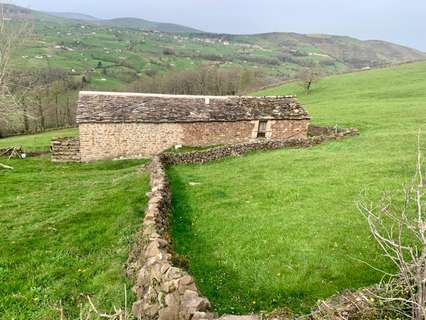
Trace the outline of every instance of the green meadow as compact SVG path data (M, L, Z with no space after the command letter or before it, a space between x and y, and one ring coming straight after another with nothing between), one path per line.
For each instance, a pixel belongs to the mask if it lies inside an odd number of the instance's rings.
M354 289L378 283L382 276L365 263L387 270L391 268L370 236L367 224L357 209L356 202L365 194L372 200L377 200L382 191L399 191L405 182L409 181L415 170L417 133L419 129L426 131L426 63L418 63L389 68L329 77L316 82L310 95L306 95L296 83L254 93L258 95L297 95L311 115L314 124L359 128L360 136L328 143L308 149L291 149L251 154L205 165L177 166L169 170L173 193L173 237L177 252L187 261L200 289L212 302L217 312L224 313L243 313L273 310L277 308L288 309L296 313L308 312L319 300L346 289ZM426 144L426 135L422 134L422 150Z
M48 151L53 138L67 137L78 136L78 129L74 128L65 129L48 131L42 133L30 135L22 135L5 138L0 140L0 149L5 148L14 147L18 148L22 147L23 150L28 151Z
M114 306L125 308L124 296L127 291L129 306L133 298L130 290L131 286L123 274L123 265L126 261L132 237L142 221L148 187L148 176L137 171L143 161L99 162L91 164L52 164L49 157L43 157L9 160L3 157L0 162L12 166L15 170L0 170L0 245L0 319L60 319L60 309L64 308L65 319L80 319L80 311L87 308L87 294L101 311L112 312ZM0 140L1 146L20 145L37 150L48 150L50 136L73 133L77 130L69 130L32 136L7 138Z
M311 114L313 124L360 128L360 135L307 149L292 149L253 153L204 165L179 166L168 169L173 192L172 233L175 249L196 279L198 286L219 313L244 313L288 309L297 314L308 312L319 300L346 289L354 289L378 283L382 276L365 263L387 270L391 268L370 236L366 222L356 208L356 202L365 192L371 200L377 199L383 190L396 191L410 179L415 169L417 131L426 129L426 62L385 69L368 71L325 78L315 83L311 94L306 96L296 84L269 89L255 95L279 95L296 94ZM104 161L88 164L53 164L48 157L9 160L3 157L0 161L15 168L0 171L0 297L0 319L59 319L59 308L64 307L66 319L78 319L81 306L87 306L86 296L90 295L100 310L109 311L124 304L124 292L127 287L129 306L134 298L130 292L131 285L123 275L123 265L127 258L132 237L142 221L148 187L148 176L136 170L145 161ZM0 139L0 147L21 146L26 150L47 151L52 137L78 135L77 129L65 129L41 134Z

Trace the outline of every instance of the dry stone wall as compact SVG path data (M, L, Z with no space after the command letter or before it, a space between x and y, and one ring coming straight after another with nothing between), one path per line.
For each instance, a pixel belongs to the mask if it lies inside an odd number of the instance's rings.
M171 196L164 166L160 157L156 156L152 160L149 166L151 190L149 197L148 207L146 211L142 229L139 234L137 242L143 248L135 248L128 264L128 274L136 276L136 284L134 288L138 300L133 306L133 313L138 319L181 320L190 320L213 319L210 302L200 294L191 276L185 271L172 265L168 229Z
M222 159L231 156L240 156L247 153L255 151L260 151L273 150L285 148L305 148L314 146L322 143L326 141L339 139L348 136L358 135L358 130L354 129L350 129L341 135L317 136L311 137L307 139L272 140L264 140L251 143L245 143L215 147L207 150L189 152L185 153L165 152L161 154L162 160L169 165L184 164L200 164Z
M52 161L57 162L80 162L81 158L80 157L80 141L78 137L68 137L64 138L56 138L52 140L51 147L52 157Z
M312 137L314 136L318 136L337 137L335 138L353 135L356 135L360 132L356 129L352 128L340 128L336 126L337 127L327 127L310 124L308 128L308 136Z

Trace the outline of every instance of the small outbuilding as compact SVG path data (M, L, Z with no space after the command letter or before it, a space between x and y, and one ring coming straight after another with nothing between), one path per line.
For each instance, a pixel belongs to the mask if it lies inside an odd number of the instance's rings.
M199 96L126 93L81 92L79 98L77 118L80 134L80 152L81 162L104 159L149 157L175 145L202 146L251 142L262 139L285 140L295 138L306 138L310 117L304 108L294 96L268 97L226 96Z

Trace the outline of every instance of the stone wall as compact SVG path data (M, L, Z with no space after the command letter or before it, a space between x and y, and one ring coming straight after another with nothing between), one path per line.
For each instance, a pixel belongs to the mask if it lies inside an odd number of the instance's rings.
M54 138L51 143L52 161L57 162L80 162L80 141L78 137L68 137L64 138Z
M127 269L129 275L136 279L135 291L137 299L133 306L133 314L139 319L180 320L190 320L213 319L210 302L200 294L191 276L185 271L172 265L172 255L170 249L168 230L171 195L164 166L160 158L156 156L152 160L149 166L151 191L149 195L149 200L143 223L143 228L138 234L136 244L129 258Z
M305 148L317 145L327 141L340 139L347 136L358 135L358 130L354 129L349 129L337 134L316 136L305 139L272 140L262 140L250 143L237 144L214 147L206 150L189 152L183 153L165 152L161 154L162 160L169 165L184 164L200 164L222 159L231 156L240 156L247 153L255 151L260 151L273 150L285 148Z
M156 154L176 144L181 144L183 135L182 127L174 123L162 123L158 124L142 123L84 123L79 125L80 139L81 161L86 162L100 160L116 159L121 157L126 158L141 158Z
M340 128L336 126L337 127L327 127L310 124L309 123L308 130L308 136L312 137L315 136L329 136L342 137L347 136L356 135L359 133L358 129L352 128Z
M210 302L199 292L192 276L182 269L173 266L169 230L169 217L171 205L171 194L165 169L165 165L204 163L234 155L239 155L258 150L267 150L291 147L309 147L329 140L338 139L348 135L353 135L355 131L350 131L342 136L337 135L312 137L308 139L294 139L285 141L265 140L253 143L239 144L213 148L208 150L185 153L163 153L153 158L149 166L151 190L142 228L137 235L127 265L127 273L135 282L134 290L138 299L133 306L133 313L137 319L186 320L214 319L215 315L212 311ZM262 317L255 315L245 316L222 316L220 320L258 320ZM314 314L319 316L325 309L320 309ZM270 318L277 319L280 317L274 316ZM315 316L311 319L320 319ZM346 309L350 307L345 305Z
M85 162L105 159L128 158L137 158L148 157L159 153L175 145L198 146L203 146L223 144L233 144L256 141L259 121L237 121L233 122L209 122L175 123L85 123L80 124L80 144L81 160ZM266 138L281 140L292 138L306 138L309 120L272 120L268 122Z

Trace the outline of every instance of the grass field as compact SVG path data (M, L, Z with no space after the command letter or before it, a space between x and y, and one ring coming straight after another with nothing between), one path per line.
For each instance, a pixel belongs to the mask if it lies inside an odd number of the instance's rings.
M1 162L13 166L15 170L0 170L0 226L0 319L60 319L59 306L64 306L66 319L79 319L79 304L88 304L85 295L89 294L102 311L112 311L114 305L118 307L124 305L124 285L128 288L129 304L131 298L130 285L123 275L123 264L127 258L131 238L141 221L146 200L145 194L148 189L147 175L136 172L141 161L100 162L92 164L53 164L47 156L22 160L8 160L2 157ZM29 148L35 140L37 149L44 150L48 149L47 136L71 132L49 132L41 136L16 137L7 140L16 141Z
M70 129L54 130L45 132L38 134L31 135L17 136L0 139L0 148L15 147L22 147L26 151L48 151L51 141L53 138L78 136L78 129L72 128L68 128Z
M359 260L365 261L383 269L390 268L371 238L366 223L358 212L355 203L365 189L374 200L383 190L395 191L414 174L416 155L416 135L419 128L426 131L426 62L387 69L356 73L326 78L315 84L312 94L307 96L294 84L256 93L260 95L297 94L312 116L312 123L360 128L360 136L307 149L283 150L249 155L200 166L180 166L169 169L173 192L173 235L177 252L189 260L190 269L203 293L209 297L217 311L221 313L235 312L241 313L287 307L297 313L308 311L316 302L346 288L357 288L370 285L380 280L381 275Z

